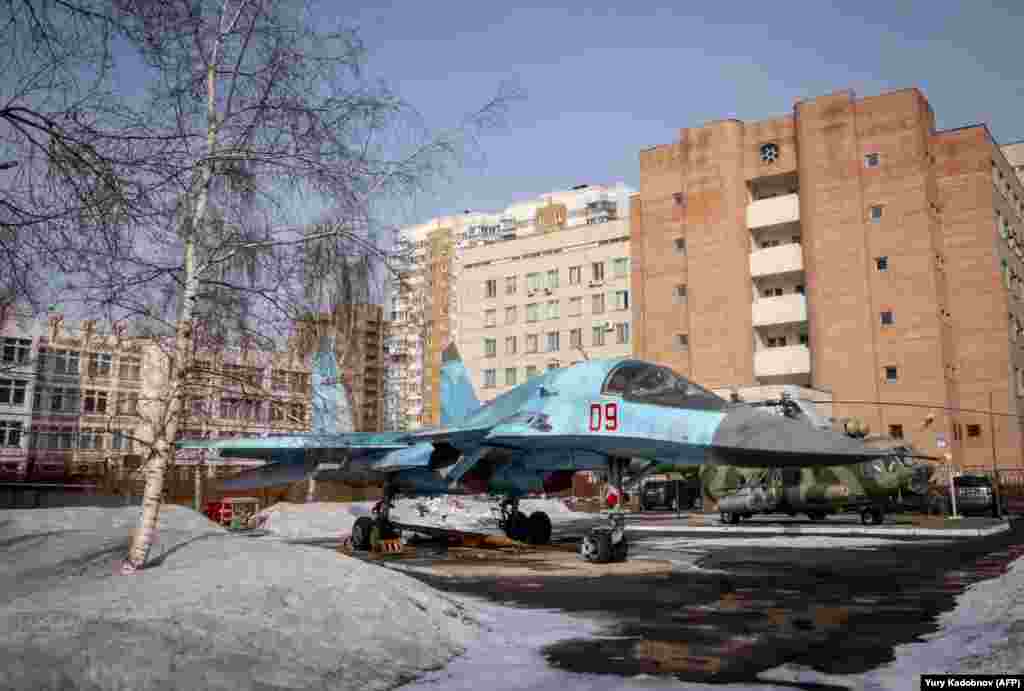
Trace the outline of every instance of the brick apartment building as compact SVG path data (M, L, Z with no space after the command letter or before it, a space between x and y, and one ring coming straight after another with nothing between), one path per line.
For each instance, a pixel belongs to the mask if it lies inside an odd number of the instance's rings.
M640 190L631 203L631 226L634 345L636 356L665 363L700 383L720 390L790 383L816 389L834 400L833 416L859 416L876 431L907 439L931 454L949 451L958 466L991 466L993 435L1000 466L1022 468L1021 397L1024 393L1024 187L1021 183L1024 150L1008 146L1006 156L983 124L936 131L933 110L919 89L909 89L858 99L849 90L797 103L791 114L757 122L726 120L680 130L679 140L640 152ZM943 409L989 410L991 400L995 410L1010 415L995 418L995 431L987 414ZM931 409L848 402L927 403Z

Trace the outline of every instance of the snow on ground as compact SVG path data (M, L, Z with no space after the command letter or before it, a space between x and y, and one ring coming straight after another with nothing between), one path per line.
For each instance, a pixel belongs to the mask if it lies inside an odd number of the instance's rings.
M388 689L426 670L442 666L475 639L479 631L471 608L408 577L326 550L229 534L189 509L167 505L160 514L160 531L150 555L159 565L132 576L116 575L139 515L139 508L83 508L0 511L0 688L191 689L281 689L285 688Z
M915 540L911 542L904 540L873 537L794 535L795 536L758 537L742 536L709 538L701 537L672 537L645 539L643 544L647 547L658 550L695 550L724 547L762 547L818 549L825 548L872 549L882 546L902 544L918 546L926 544L942 544L949 540Z
M302 539L337 538L349 536L356 519L361 516L370 516L374 501L345 503L319 502L308 504L280 503L258 512L254 518L258 521L262 518L261 527L273 534L284 539ZM497 503L484 497L443 496L423 499L398 499L390 514L393 520L400 523L467 531L497 532ZM520 502L520 510L528 515L534 511L545 511L555 525L594 520L594 514L573 512L560 499L531 499Z

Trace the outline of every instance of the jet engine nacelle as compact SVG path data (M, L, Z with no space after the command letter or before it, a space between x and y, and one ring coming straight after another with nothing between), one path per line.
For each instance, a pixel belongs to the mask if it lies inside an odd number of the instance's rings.
M773 495L767 488L759 487L746 487L719 500L718 505L719 510L725 513L732 513L741 514L771 511L778 507L779 497Z
M519 462L497 466L487 478L482 471L466 473L460 484L469 492L487 492L493 494L511 496L520 496L539 493L554 493L571 488L574 471L568 470L541 472L531 469Z

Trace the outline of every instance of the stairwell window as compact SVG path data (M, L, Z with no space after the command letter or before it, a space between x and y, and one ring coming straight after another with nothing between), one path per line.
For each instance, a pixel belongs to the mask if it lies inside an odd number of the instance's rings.
M676 334L676 340L675 338L677 348L685 350L688 349L689 343L688 338L688 334Z
M880 166L880 154L876 152L865 154L864 158L865 168L875 168Z
M485 282L485 298L496 298L497 292L497 279L490 279Z
M876 267L877 271L884 272L888 270L888 257L886 256L875 257Z
M878 223L881 221L883 214L883 205L872 205L869 210L869 217L872 223Z
M485 327L496 327L496 310L490 309L492 310L485 310Z
M889 436L893 439L901 440L904 439L904 434L903 425L899 424L891 424L888 426L889 432Z
M569 285L576 285L580 284L581 280L582 266L574 266L569 268Z
M505 350L506 354L511 355L516 354L517 346L517 340L516 336L510 336L505 338Z
M977 438L981 437L981 425L977 424L968 424L966 426L967 438Z
M895 366L887 366L884 368L885 382L888 383L896 383L898 380L898 368Z
M592 265L592 281L597 282L604 280L604 262L593 262Z
M687 251L686 240L683 238L676 238L674 241L674 245L675 253L681 255L686 255Z
M890 310L885 310L880 313L880 321L881 325L885 326L894 325L894 313Z

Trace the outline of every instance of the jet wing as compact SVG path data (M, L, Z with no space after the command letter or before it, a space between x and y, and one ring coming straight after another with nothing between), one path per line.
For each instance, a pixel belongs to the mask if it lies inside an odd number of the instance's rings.
M301 456L301 451L317 449L350 451L352 457L372 456L406 448L412 443L407 433L348 433L344 434L303 434L257 437L243 437L227 439L191 439L177 442L178 448L218 450L220 456L226 458L252 458L270 461L286 461Z
M492 424L472 427L461 427L455 426L424 430L407 434L408 441L417 443L428 442L434 444L440 444L445 443L457 448L462 448L466 446L475 446L485 439L494 427Z

